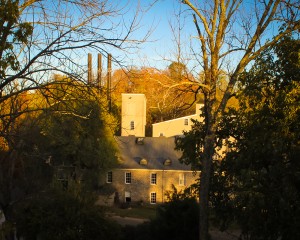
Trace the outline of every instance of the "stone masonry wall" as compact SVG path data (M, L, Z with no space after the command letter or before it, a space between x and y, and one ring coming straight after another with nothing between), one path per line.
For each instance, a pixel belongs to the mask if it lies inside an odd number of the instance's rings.
M127 169L129 170L121 169L114 169L112 172L112 183L106 183L106 185L111 185L118 193L119 199L121 203L126 201L125 196L125 192L127 192L127 197L130 193L130 202L137 202L150 203L150 196L151 192L156 193L156 203L161 203L166 201L165 192L172 189L171 186L172 184L176 187L178 191L184 189L194 183L199 175L197 173L196 175L191 171L160 170L155 170ZM126 185L125 180L125 173L130 171L131 175L131 183ZM184 174L184 185L179 185L179 178L180 174ZM151 173L156 174L156 184L151 184Z

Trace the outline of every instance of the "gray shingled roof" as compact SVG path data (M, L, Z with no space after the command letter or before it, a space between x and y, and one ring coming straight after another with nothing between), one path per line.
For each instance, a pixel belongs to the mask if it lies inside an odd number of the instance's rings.
M137 138L134 136L116 136L115 138L117 142L119 152L120 168L131 169L147 169L170 170L191 170L190 166L186 166L185 164L181 164L178 160L182 152L174 150L175 146L175 141L174 137L167 138L163 137L145 137L141 138L142 142L137 143ZM168 166L164 164L167 159L171 160L171 165ZM147 163L146 165L140 164L141 159L146 159Z

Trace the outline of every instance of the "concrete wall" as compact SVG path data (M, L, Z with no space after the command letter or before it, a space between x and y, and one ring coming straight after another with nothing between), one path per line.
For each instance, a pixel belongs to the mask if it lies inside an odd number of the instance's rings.
M156 192L156 203L162 203L166 201L166 197L165 195L166 191L173 189L171 187L173 183L178 191L184 189L194 183L200 174L198 173L195 175L193 171L185 171L163 170L120 169L112 169L113 175L113 179L112 183L105 183L108 185L118 193L120 203L125 202L125 192L130 193L131 202L141 202L150 204L150 196L151 192ZM131 177L132 179L131 184L125 184L125 172L131 172ZM185 185L179 185L179 175L184 173L185 179ZM151 184L150 179L151 173L156 173L156 184ZM109 197L111 198L109 202L113 204L114 193Z
M144 94L122 94L122 111L121 115L122 119L121 126L121 136L125 136L134 135L139 137L143 137L145 136L146 114L146 98ZM134 128L133 130L131 124L132 120L134 123Z
M158 123L152 124L153 131L152 133L152 137L161 137L159 136L172 137L178 135L182 135L183 131L187 131L191 130L192 123L191 119L197 120L199 121L203 121L203 118L200 118L200 108L204 105L198 104L196 106L196 114L171 120L166 121Z

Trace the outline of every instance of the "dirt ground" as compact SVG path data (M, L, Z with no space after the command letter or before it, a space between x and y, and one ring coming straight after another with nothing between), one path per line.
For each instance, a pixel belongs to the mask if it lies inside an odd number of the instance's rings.
M211 239L214 240L238 240L239 238L239 231L229 231L223 232L216 230L212 230L210 231Z
M128 217L113 216L109 217L118 223L123 226L128 225L135 226L143 223L149 221L148 219L144 219Z

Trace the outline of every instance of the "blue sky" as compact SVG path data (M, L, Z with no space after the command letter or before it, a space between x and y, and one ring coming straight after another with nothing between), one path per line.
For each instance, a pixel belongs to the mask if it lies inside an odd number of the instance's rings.
M166 69L172 61L176 61L177 54L176 45L172 31L170 26L170 22L176 25L177 21L175 16L179 11L180 8L186 11L187 6L182 4L180 0L119 0L117 3L126 7L127 11L123 18L128 22L133 18L138 2L141 6L139 29L132 37L138 39L145 35L149 29L153 30L147 42L140 45L140 48L123 58L124 64L128 66L147 67L155 67L159 69ZM180 60L188 66L189 70L194 70L196 74L201 71L199 62L191 59L190 43L193 43L193 49L197 52L202 52L198 48L200 43L196 39L196 29L191 14L184 13L180 21L181 26L183 26L181 38L183 56L187 61ZM255 31L255 25L256 21L255 12L248 11L255 7L252 0L245 0L237 13L237 18L242 17L248 17L253 25L250 32ZM226 68L238 62L241 56L242 52L236 52L228 57L223 67ZM232 26L231 32L243 40L243 32L241 28L241 22L237 21ZM272 39L272 35L278 31L278 25L269 26L268 32L260 40ZM113 50L111 52L113 56L122 58L122 52ZM240 45L239 41L233 40L232 44ZM230 40L230 35L228 33L227 40ZM224 50L228 50L225 44L224 45ZM156 3L151 5L154 1Z
M141 18L139 31L137 31L135 36L138 38L145 35L149 29L152 29L151 35L149 37L147 42L141 45L139 49L133 54L128 56L130 57L129 63L130 65L141 66L145 65L150 66L156 67L162 69L167 68L171 61L176 59L175 52L176 46L174 42L174 37L171 30L170 25L170 21L174 23L174 13L179 6L179 1L175 0L159 0L154 4L149 7L152 1L148 0L141 0L141 10L148 10L140 13ZM132 12L128 12L128 16L134 14L134 7L132 7Z
M197 75L201 72L201 59L199 47L199 42L196 38L196 29L190 12L187 11L187 6L182 4L180 0L110 0L107 4L109 14L94 19L91 23L91 29L102 29L95 34L96 38L114 39L123 37L135 14L138 5L141 4L138 20L139 18L138 30L129 38L134 39L141 39L151 29L151 34L145 43L141 44L138 49L133 48L126 52L115 49L109 44L100 43L98 49L92 48L84 48L68 53L72 58L71 62L66 61L65 67L69 68L75 72L85 72L87 64L87 52L93 53L93 68L96 69L97 61L97 51L101 51L103 55L103 65L105 70L106 64L106 52L111 53L113 57L122 62L122 66L155 67L161 70L165 69L170 65L172 61L177 61L177 53L175 38L171 30L170 21L175 27L178 23L175 14L178 14L179 10L185 10L185 13L181 16L180 24L182 28L181 37L182 55L186 60L180 59L181 62L187 65L188 69ZM54 9L53 21L67 21L59 26L59 30L65 31L64 26L75 25L79 23L86 17L85 12L71 7L72 3L63 0L62 5L57 5L55 1L45 1L49 9L51 18L51 13ZM243 17L248 17L255 28L255 12L248 10L254 7L253 0L244 0L243 6L237 14ZM35 26L35 36L42 38L40 34L50 39L60 34L60 31L55 31L46 25L41 24L40 28ZM38 22L39 14L39 8L31 7L28 11L28 15L24 13L24 18L33 22L32 16L34 16L34 20ZM230 30L235 32L233 36L237 36L243 39L244 33L240 28L240 22L235 22ZM226 61L226 66L234 66L239 60L240 56L234 52ZM209 0L205 1L200 1L203 8L209 8ZM42 43L35 49L31 47L31 51L39 51ZM62 57L58 54L58 58L53 57L53 62L57 61ZM118 64L114 63L113 69L121 68ZM235 39L231 35L227 35L227 40ZM108 43L119 44L121 41L111 41ZM190 49L190 43L195 52L194 56ZM231 44L239 44L238 40L233 40ZM81 66L79 68L72 62L78 62ZM42 10L40 14L42 21L44 16ZM273 31L279 30L275 23L275 25ZM98 11L97 7L93 9L92 13ZM194 60L195 54L200 59ZM225 50L228 45L224 44L223 49ZM84 34L78 37L85 38ZM65 19L65 12L68 17ZM220 67L225 69L223 65Z
M174 49L175 48L174 37L171 30L170 23L174 17L174 10L176 1L172 0L160 0L154 4L148 12L146 12L144 17L142 21L145 25L151 27L152 24L153 31L149 38L149 42L144 45L141 54L145 54L145 57L150 59L148 60L152 62L163 66L169 62L167 61L163 61L163 58L171 58L169 56Z
M193 49L197 51L199 44L195 37L197 34L196 28L193 22L192 15L187 12L188 7L179 0L140 0L141 8L143 10L147 9L147 11L141 13L140 29L136 33L137 38L143 36L150 28L154 29L147 42L141 45L139 50L134 53L127 56L128 65L136 66L140 67L144 66L157 68L161 70L166 68L170 65L172 61L177 61L177 48L170 24L174 27L178 26L178 20L175 15L179 13L179 10L184 11L181 17L180 24L182 28L181 35L181 40L182 62L187 65L190 70L193 68L196 72L199 71L199 63L195 62L195 60L191 60L191 55L190 44L193 44ZM136 0L129 1L132 6L133 6L127 14L129 18L133 16L136 4L140 1ZM252 0L247 0L243 3L245 8L248 4L253 5ZM126 4L129 0L120 0L122 3ZM237 52L235 56L239 56ZM235 57L231 61L235 61ZM235 29L239 28L237 25ZM155 3L151 5L154 1Z

